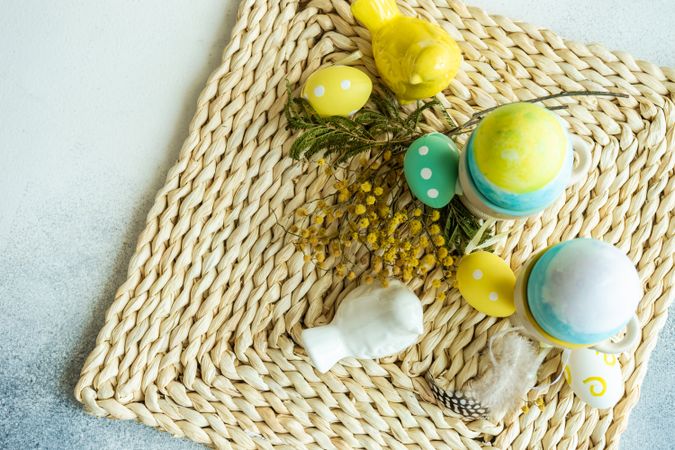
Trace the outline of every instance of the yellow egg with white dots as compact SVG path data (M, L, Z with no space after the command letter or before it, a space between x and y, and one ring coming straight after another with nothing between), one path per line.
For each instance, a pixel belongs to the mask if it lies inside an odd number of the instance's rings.
M456 275L459 291L471 306L487 315L495 317L506 317L511 315L515 312L514 297L514 292L516 280L515 274L504 260L489 252L479 251L463 257L459 264Z
M336 65L321 69L313 73L307 80L303 88L302 95L319 115L324 117L331 116L351 116L363 107L369 99L372 89L372 83L370 79L364 72L349 66Z

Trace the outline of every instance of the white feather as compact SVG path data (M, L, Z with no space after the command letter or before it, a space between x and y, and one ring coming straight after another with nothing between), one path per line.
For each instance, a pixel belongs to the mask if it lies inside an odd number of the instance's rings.
M539 346L512 329L507 332L496 335L489 342L487 354L482 355L479 361L478 375L460 389L468 396L474 398L489 410L489 414L494 420L499 420L508 412L512 410L525 398L528 391L532 389L536 381L536 374L545 356L545 352L540 351Z

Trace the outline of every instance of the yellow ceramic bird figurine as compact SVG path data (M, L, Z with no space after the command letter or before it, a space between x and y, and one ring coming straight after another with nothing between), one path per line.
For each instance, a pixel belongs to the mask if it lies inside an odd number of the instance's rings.
M456 42L440 27L427 21L402 15L397 6L395 0L356 0L351 7L354 17L367 27L372 37L372 47L376 65L381 77L385 83L397 96L402 103L406 103L433 96L443 90L455 76L462 61L461 52Z

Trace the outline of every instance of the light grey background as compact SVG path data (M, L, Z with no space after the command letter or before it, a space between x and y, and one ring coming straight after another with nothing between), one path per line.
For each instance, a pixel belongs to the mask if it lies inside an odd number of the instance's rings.
M0 0L0 448L149 449L194 448L198 446L135 423L99 419L86 415L71 395L80 367L94 340L115 290L125 277L126 267L150 205L182 143L199 92L211 70L216 67L234 20L237 0L158 0L76 1ZM472 0L487 10L551 28L574 40L602 42L610 48L625 50L661 65L675 66L675 2L669 0L634 2L610 0ZM673 376L675 372L674 327L669 320L651 361L640 404L634 412L623 441L623 449L670 449L675 433Z

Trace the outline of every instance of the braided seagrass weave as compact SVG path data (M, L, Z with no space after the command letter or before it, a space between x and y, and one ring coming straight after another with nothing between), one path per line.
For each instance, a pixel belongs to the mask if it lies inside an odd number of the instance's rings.
M401 10L441 24L461 46L465 60L457 77L442 97L455 121L463 123L476 111L507 102L571 90L606 90L630 94L626 99L586 97L549 101L548 106L569 105L561 114L575 133L593 145L593 163L588 178L540 215L526 220L500 223L496 228L506 236L496 250L516 270L534 253L553 243L583 235L601 239L623 249L637 266L646 291L638 312L643 327L641 345L621 358L627 393L613 410L599 411L585 406L564 382L555 384L542 394L542 407L532 406L493 424L482 418L469 423L436 405L424 374L447 380L451 389L476 376L477 360L489 337L509 326L506 320L486 317L469 306L447 280L448 298L440 303L430 283L412 283L424 306L425 333L417 344L399 355L377 361L346 360L322 376L312 368L298 339L301 328L327 323L349 286L304 260L277 222L322 193L325 179L312 165L296 163L286 155L293 136L285 129L286 80L296 87L315 69L360 50L362 68L375 75L368 33L353 20L347 0L244 0L224 58L201 94L188 137L153 206L128 268L128 278L117 292L95 346L84 365L75 395L93 415L134 420L201 443L226 448L543 448L615 448L637 398L650 355L672 299L675 234L672 212L675 201L675 71L633 59L630 55L563 40L550 31L487 14L453 0L405 0ZM560 352L553 351L538 372L540 385L553 380L559 369ZM441 127L441 121L429 115L425 119L428 128Z

